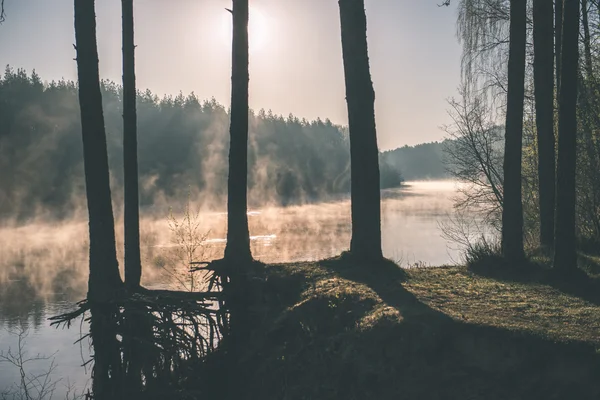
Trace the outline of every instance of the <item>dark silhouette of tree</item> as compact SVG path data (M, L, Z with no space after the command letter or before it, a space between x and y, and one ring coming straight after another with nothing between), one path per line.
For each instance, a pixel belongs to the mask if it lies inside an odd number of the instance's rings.
M563 0L555 0L554 4L555 8L554 19L555 17L555 48L556 70L556 84L557 98L560 99L559 94L560 90L561 76L562 54L562 50L563 18Z
M370 74L366 33L367 27L364 0L339 0L343 61L345 76L346 95L349 123L351 163L351 201L352 233L350 253L359 259L377 260L382 258L380 210L380 177L374 109L375 96Z
M539 193L540 225L540 242L543 247L552 248L554 244L555 181L555 149L554 126L554 53L553 44L554 40L553 23L554 12L552 2L545 0L534 0L533 5L534 72L534 82L538 155Z
M510 42L508 68L508 86L504 162L504 185L502 223L502 247L504 256L508 259L514 261L524 258L523 239L523 217L521 179L522 145L523 122L526 32L527 0L510 0Z
M580 0L564 0L562 60L561 73L561 88L559 94L559 125L557 171L557 190L554 267L564 271L572 271L577 268L575 220L576 198L576 184L575 186L577 155L577 109L579 50L578 49Z
M600 123L600 116L598 112L599 96L597 73L594 61L597 57L599 47L593 38L597 37L599 31L598 24L600 20L600 7L597 1L582 0L581 5L583 32L583 61L584 68L579 68L578 117L579 125L578 134L577 177L576 181L577 193L576 219L578 237L584 247L594 246L600 243L600 173L600 142L598 138ZM595 6L597 13L590 13Z
M88 300L95 302L103 302L113 298L122 285L116 255L113 212L112 210L106 137L99 77L94 0L74 0L75 32L82 134L86 190L89 218L90 253L89 260L90 272L88 294Z
M248 0L234 0L231 12L233 17L232 76L229 165L227 210L228 214L227 235L225 254L225 260L246 262L252 259L250 247L247 211L247 175L248 153L248 113L249 57L248 34L249 9Z
M124 182L124 246L125 282L128 288L133 289L139 287L141 276L140 238L139 227L139 204L138 181L137 144L137 123L136 100L135 65L134 25L133 6L133 0L122 0L122 29L123 73L123 148Z

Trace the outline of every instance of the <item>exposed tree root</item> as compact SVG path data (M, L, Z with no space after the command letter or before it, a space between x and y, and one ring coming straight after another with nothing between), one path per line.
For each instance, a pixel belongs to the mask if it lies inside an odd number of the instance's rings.
M74 311L50 318L52 326L69 326L80 317L90 324L90 332L79 340L90 337L94 346L93 389L95 398L160 398L176 390L190 363L200 362L217 348L228 329L229 314L223 305L223 292L184 292L142 289L101 304L86 299L78 302Z

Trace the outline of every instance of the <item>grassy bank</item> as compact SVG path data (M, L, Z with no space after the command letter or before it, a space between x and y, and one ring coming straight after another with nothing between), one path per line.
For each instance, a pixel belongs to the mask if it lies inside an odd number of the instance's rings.
M260 294L261 306L256 311L257 327L247 339L238 370L229 374L222 387L228 387L232 398L275 399L574 399L600 398L600 302L584 297L540 279L529 279L524 282L513 279L484 277L461 267L429 268L402 270L391 263L374 267L355 265L339 260L266 266L267 283Z

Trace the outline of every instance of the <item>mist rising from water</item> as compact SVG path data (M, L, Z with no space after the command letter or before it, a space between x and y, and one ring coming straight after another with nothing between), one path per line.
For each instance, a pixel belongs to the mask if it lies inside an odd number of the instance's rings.
M87 289L88 261L88 227L85 219L78 218L60 222L46 222L41 218L24 225L5 225L0 231L0 307L19 307L23 302L62 296L83 298ZM350 202L348 198L338 201L283 207L268 207L248 210L252 252L255 258L268 263L289 262L320 259L337 255L349 247L351 230L350 217ZM419 261L429 264L443 264L448 259L444 242L440 238L437 222L452 211L452 200L455 184L449 181L411 182L402 189L382 191L382 232L384 253L387 257L407 263ZM174 238L168 223L169 207L164 207L161 215L159 207L149 212L142 212L140 225L143 272L142 283L146 285L170 285L169 276L164 268L174 268L185 275L185 266L173 260ZM198 214L199 226L198 233L205 236L197 261L208 261L222 257L225 244L227 215L221 211L203 211ZM122 273L123 261L123 221L118 217L116 224L117 254ZM173 207L174 216L180 219L182 208ZM202 204L191 202L192 211Z

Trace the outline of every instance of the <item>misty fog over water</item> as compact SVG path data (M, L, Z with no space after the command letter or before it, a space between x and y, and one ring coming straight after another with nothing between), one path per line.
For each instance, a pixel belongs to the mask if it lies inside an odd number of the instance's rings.
M82 333L79 328L57 329L51 327L48 318L66 310L85 296L88 269L87 260L87 222L74 220L70 221L46 223L39 221L0 230L0 348L14 348L17 344L16 330L28 326L27 349L31 356L39 353L51 355L56 352L56 377L67 377L81 389L87 381L90 372L79 366L89 359L90 351L87 339L74 346ZM455 192L455 183L451 181L407 182L402 188L382 191L382 235L384 255L404 267L418 265L440 265L454 263L460 259L458 251L448 247L439 227L452 211L452 198ZM350 239L350 203L347 199L342 201L249 210L249 219L252 250L257 259L270 263L317 260L337 255L348 248ZM178 287L172 273L164 273L171 263L184 274L174 251L177 247L168 223L169 209L164 209L164 217L141 215L141 242L144 267L142 283L151 287ZM197 254L198 259L209 260L221 257L225 242L226 214L219 212L204 212L197 214L198 234L206 238ZM18 371L5 364L0 364L0 389L9 385L18 377ZM122 221L117 221L116 232L120 263L122 268ZM39 361L38 369L49 365L49 361ZM194 211L193 201L190 208Z

